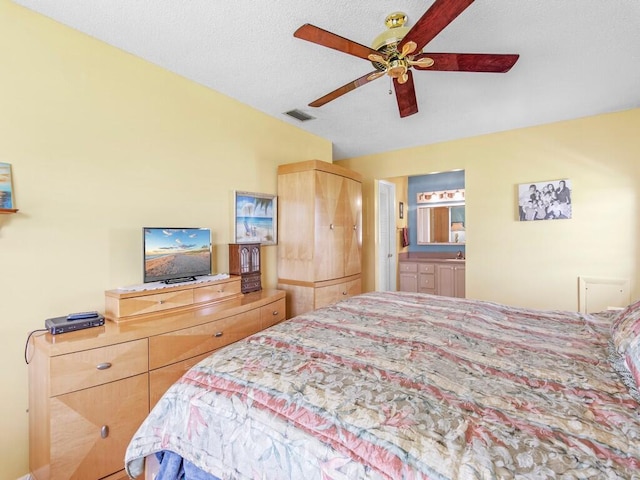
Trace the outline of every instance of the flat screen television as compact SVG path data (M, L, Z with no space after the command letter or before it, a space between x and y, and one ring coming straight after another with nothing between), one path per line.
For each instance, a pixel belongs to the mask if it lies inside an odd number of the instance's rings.
M204 228L175 228L143 227L144 283L157 282L174 283L195 280L196 276L211 275L212 256L211 233L210 229Z

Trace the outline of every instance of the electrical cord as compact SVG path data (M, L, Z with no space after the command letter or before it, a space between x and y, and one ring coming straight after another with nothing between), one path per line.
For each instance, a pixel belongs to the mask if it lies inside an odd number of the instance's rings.
M25 345L24 356L25 362L27 365L30 363L30 359L28 357L28 348L31 337L36 333L42 332L43 333L48 332L48 329L44 328L45 329L38 329L31 331L28 335Z

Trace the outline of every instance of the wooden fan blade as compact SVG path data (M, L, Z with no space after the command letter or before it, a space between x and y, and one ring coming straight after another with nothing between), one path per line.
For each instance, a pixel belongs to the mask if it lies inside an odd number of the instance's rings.
M418 112L417 102L413 79L412 77L412 73L410 70L406 72L407 77L407 81L401 84L396 78L393 79L398 107L401 118L412 115Z
M349 54L367 60L369 55L374 54L379 56L379 52L370 48L340 36L310 24L304 24L293 33L295 37Z
M413 60L414 62L426 57L433 59L435 63L430 67L422 67L418 64L412 64L413 68L420 70L449 71L479 72L496 73L507 73L519 58L519 54L471 54L449 53L425 53L416 56Z
M377 69L353 81L346 84L316 100L310 103L309 106L314 107L319 107L347 93L380 77L384 72L380 72ZM379 73L381 73L381 75L375 75Z
M432 5L412 27L397 47L400 52L405 44L411 41L415 42L417 46L416 51L421 51L424 47L429 42L469 6L475 0L436 0Z

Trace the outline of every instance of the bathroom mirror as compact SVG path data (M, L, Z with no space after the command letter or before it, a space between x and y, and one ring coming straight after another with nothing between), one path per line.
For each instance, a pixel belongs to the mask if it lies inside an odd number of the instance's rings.
M445 206L436 205L424 206L418 206L416 210L417 216L417 244L421 245L432 244L464 244L466 240L465 235L465 209L464 202L461 203L449 204Z

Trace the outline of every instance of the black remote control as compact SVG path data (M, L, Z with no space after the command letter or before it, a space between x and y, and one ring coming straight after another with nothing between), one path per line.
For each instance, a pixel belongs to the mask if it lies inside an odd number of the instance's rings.
M68 321L77 320L96 318L100 317L100 314L96 311L89 311L85 312L82 312L72 313L66 316Z

